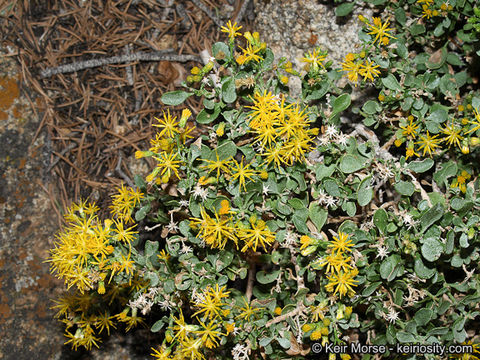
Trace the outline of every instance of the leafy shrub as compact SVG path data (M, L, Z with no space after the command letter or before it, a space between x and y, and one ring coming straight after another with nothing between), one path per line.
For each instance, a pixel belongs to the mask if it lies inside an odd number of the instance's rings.
M478 9L468 0L445 3L432 0L383 2L383 17L359 18L366 25L360 35L364 47L346 56L341 69L333 68L327 54L317 47L304 55L304 69L295 69L287 59L274 60L273 54L257 33L239 33L240 27L229 22L223 29L229 41L213 44L211 60L202 68L194 67L182 90L166 93L161 99L166 105L179 106L190 96L202 97L203 109L195 116L196 126L190 120L192 112L184 108L178 120L167 109L154 125L160 129L148 150L135 152L137 158L152 157L157 165L145 179L135 176L136 189L122 187L113 198L110 219L99 219L97 206L86 201L73 205L66 215L67 224L50 255L51 268L74 290L56 302L57 315L66 325L66 336L74 348L97 346L101 334L123 321L127 330L146 321L161 343L151 354L158 359L301 358L311 353L311 343L343 345L357 338L362 344L389 345L398 343L443 344L473 343L480 316L479 252L480 202L478 195L478 149L480 129L480 96L467 61L478 55ZM289 96L289 78L298 77L303 85L300 99ZM353 104L349 93L356 87L372 97ZM462 358L476 358L477 344ZM340 15L348 13L349 4L336 12ZM352 356L343 352L339 357L346 360ZM343 76L349 84L338 87ZM363 354L363 359L373 358L373 354ZM384 357L393 352L386 347Z

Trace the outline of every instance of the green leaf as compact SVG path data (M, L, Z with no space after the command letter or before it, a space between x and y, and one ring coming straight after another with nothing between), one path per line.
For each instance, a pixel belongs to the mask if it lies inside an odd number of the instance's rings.
M339 96L334 100L332 113L330 117L331 118L332 118L349 107L351 103L351 98L349 94L345 93Z
M399 83L395 76L393 74L389 74L386 78L382 78L381 80L383 85L387 88L391 90L400 91L402 90L402 88Z
M409 28L411 35L415 36L423 33L426 31L425 26L421 24L415 24L409 27Z
M148 204L143 206L135 213L135 217L136 221L140 221L144 219L150 210L151 207L150 204Z
M349 154L343 155L340 161L339 168L343 173L348 174L355 172L363 168L364 167L365 159L358 156L356 156Z
M309 232L308 228L306 224L306 221L308 217L308 211L305 209L304 211L300 210L295 211L294 215L292 217L292 221L298 231L304 234L306 234Z
M397 340L401 343L414 343L417 341L417 337L410 333L403 331L398 331L396 335Z
M341 195L340 190L337 184L336 180L329 178L323 182L323 187L324 187L326 192L331 196L340 197Z
M411 182L407 181L398 181L394 186L395 190L402 195L406 196L410 196L414 193L415 189L414 185Z
M171 278L163 283L163 288L166 294L170 294L174 292L175 290L175 284L173 280Z
M147 240L145 244L145 256L148 257L152 256L153 255L157 252L159 247L159 243L157 241L153 241Z
M278 270L271 272L268 273L262 270L256 273L256 278L259 283L264 284L268 284L273 282L278 279L279 273L280 275L280 270Z
M397 275L399 268L401 265L401 259L399 255L393 254L395 255L391 255L384 260L380 266L380 274L382 278L387 280L388 281L392 281Z
M433 311L430 309L423 308L419 310L418 310L414 317L414 319L417 324L417 325L422 326L427 325L430 321L433 315Z
M146 189L146 183L143 178L143 177L137 174L134 177L134 182L137 187L141 189Z
M472 106L476 109L480 111L480 98L478 97L473 97L472 100Z
M428 60L425 64L426 64L427 68L432 69L438 69L444 64L447 57L447 51L445 47L444 47L440 49L431 54Z
M378 112L382 109L380 104L376 101L372 100L368 100L363 106L361 110L370 115L372 115Z
M222 88L222 98L225 103L233 103L237 99L235 81L234 77L228 77L226 81L223 83Z
M260 338L259 343L260 346L264 347L268 345L272 340L272 338L270 337L262 337L264 338Z
M362 296L368 297L369 296L375 292L375 291L381 283L381 281L379 281L377 282L371 283L370 285L366 286L364 290L362 292Z
M388 224L388 217L387 213L384 209L380 208L375 213L373 217L373 222L376 227L383 233L387 232L386 231L386 228Z
M444 250L444 246L441 242L434 238L427 238L422 245L421 250L423 257L427 260L431 262L435 261L439 259Z
M443 164L441 169L435 173L434 172L433 178L437 184L441 185L445 184L447 179L451 177L456 175L457 171L457 166L456 162L450 161L444 164Z
M347 215L352 217L355 216L357 209L355 203L349 201L344 203L345 210L347 214ZM342 207L343 209L343 204Z
M234 142L230 141L226 141L219 146L217 147L216 152L218 155L219 160L227 160L235 156L237 152L237 147ZM210 160L216 160L216 156L215 151L212 151L210 158Z
M201 124L208 124L212 122L217 118L220 113L221 109L221 108L218 103L215 107L213 112L209 110L205 109L202 109L197 116L196 121Z
M367 176L365 179L363 179L359 185L357 192L357 200L359 205L361 206L365 206L370 203L373 197L373 189L371 186L371 176Z
M439 203L432 207L423 214L420 219L420 223L422 227L422 233L426 231L428 228L442 217L444 213L444 209L442 205Z
M417 255L414 265L414 270L417 276L422 279L428 279L432 277L436 272L436 270L425 266L419 255Z
M265 53L265 57L262 65L264 69L266 69L270 67L274 61L274 54L270 48L267 48Z
M427 171L434 165L434 161L430 158L426 158L426 159L419 161L414 161L410 162L407 166L407 169L411 170L417 173L422 173Z
M293 198L288 200L288 204L292 206L292 208L296 209L297 210L305 208L305 204L299 199L297 198Z
M151 328L151 332L155 332L153 333L160 331L165 325L165 321L164 323L163 319L160 319L153 324Z
M178 105L182 104L186 99L192 95L193 95L193 93L187 92L181 90L177 90L175 91L169 92L162 95L161 100L165 105L175 106Z
M227 58L231 57L230 56L230 50L227 44L226 44L222 42L218 42L212 45L212 51L213 57L214 57L219 60Z
M434 121L438 123L442 123L447 120L448 115L446 111L443 109L437 109L429 115L426 119L427 120L429 120Z
M329 166L325 166L324 164L317 164L315 171L316 180L319 181L323 179L323 178L330 177L333 173L335 170L335 165L333 164Z
M310 219L314 224L317 229L318 232L320 232L327 219L328 215L328 212L317 204L312 202L309 207L309 217Z
M342 17L347 15L352 11L355 4L354 2L348 3L350 2L348 2L340 5L335 8L335 12L336 16Z

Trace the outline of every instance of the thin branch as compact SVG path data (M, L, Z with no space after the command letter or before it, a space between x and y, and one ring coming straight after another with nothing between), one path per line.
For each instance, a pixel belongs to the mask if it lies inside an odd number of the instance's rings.
M121 170L122 156L122 154L119 150L118 157L118 162L116 167L115 170L126 182L130 187L134 188L135 186L131 179Z
M187 55L167 54L162 51L156 51L154 52L139 52L127 55L116 56L100 59L94 59L72 63L44 69L45 70L40 71L40 76L43 78L49 77L61 73L69 73L90 68L113 64L126 63L138 61L159 61L163 60L168 61L175 61L180 62L195 61L200 62L200 58L196 55Z
M248 301L249 302L250 302L253 292L253 286L256 274L256 265L254 261L249 262L248 278L247 283L246 293L245 295Z
M405 170L406 174L409 175L412 180L412 182L416 189L420 191L421 196L423 200L426 200L430 208L432 205L429 197L428 194L423 188L416 178L411 172L410 170Z
M201 0L191 0L194 4L196 6L201 10L219 27L223 26L223 25L219 18L210 11L206 5L201 2Z
M249 4L250 0L245 0L242 4L240 9L235 19L235 22L240 23L242 20L247 8Z
M182 18L181 23L185 28L190 29L192 25L184 6L182 4L178 3L175 6L177 12L180 17Z
M290 317L292 317L301 313L306 309L306 307L303 303L299 303L295 309L283 315L274 318L267 322L265 326L268 328L270 326L283 321Z

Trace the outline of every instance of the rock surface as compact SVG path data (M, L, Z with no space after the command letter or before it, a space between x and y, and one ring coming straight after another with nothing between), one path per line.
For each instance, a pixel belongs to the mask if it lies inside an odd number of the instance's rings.
M316 0L288 0L280 1L254 0L256 17L254 25L256 30L260 33L261 38L274 52L277 58L284 56L301 69L301 59L306 51L319 47L328 51L327 60L333 60L334 66L338 66L348 52L355 52L360 43L357 35L362 26L357 15L371 16L371 9L359 9L358 4L353 12L346 17L336 17L333 4L324 4Z

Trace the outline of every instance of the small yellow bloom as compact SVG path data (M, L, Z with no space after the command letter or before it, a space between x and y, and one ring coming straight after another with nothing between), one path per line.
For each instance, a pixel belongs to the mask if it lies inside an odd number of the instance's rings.
M198 75L200 73L200 69L196 66L195 66L191 69L190 73L191 71L191 74L196 75Z
M227 33L230 40L233 40L236 36L240 36L242 34L240 33L236 32L242 28L242 26L238 26L236 22L233 23L229 20L226 25L226 27L224 26L221 27L221 32L223 32Z
M282 308L280 307L276 307L274 311L275 314L277 315L281 315L282 311Z

